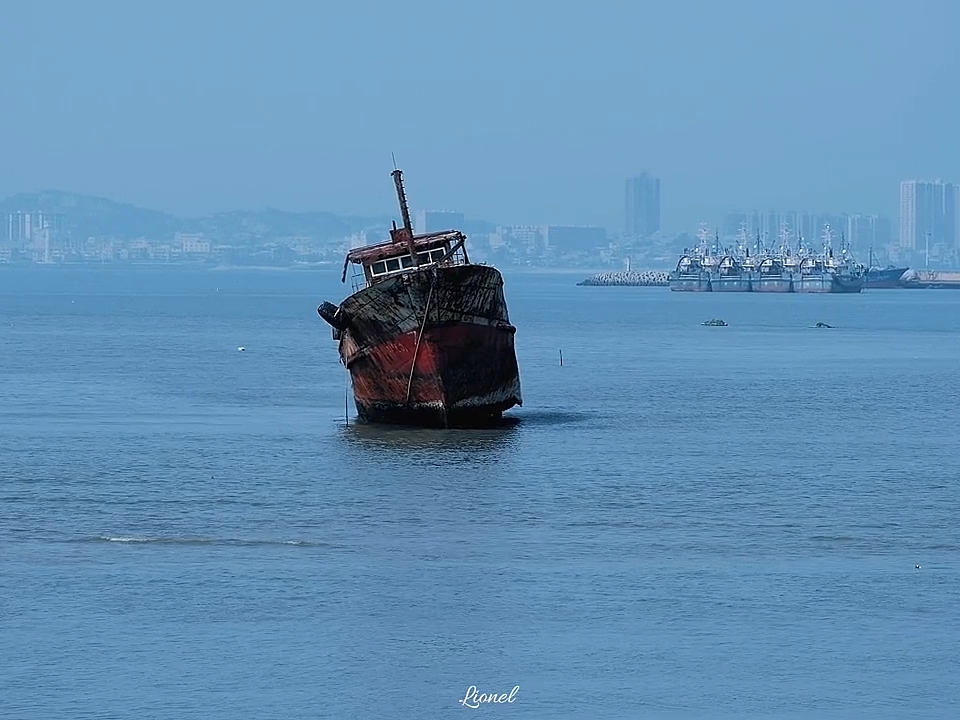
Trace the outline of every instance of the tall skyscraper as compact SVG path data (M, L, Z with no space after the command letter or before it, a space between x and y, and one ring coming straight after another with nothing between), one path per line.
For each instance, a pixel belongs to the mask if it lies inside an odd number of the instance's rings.
M625 214L625 234L629 236L649 236L659 231L661 227L660 188L660 180L644 172L638 176L630 178L626 181Z
M941 220L941 227L939 233L946 238L949 238L948 245L951 249L960 247L960 185L948 183L944 185L943 213Z
M422 210L417 213L415 228L415 233L427 233L461 229L464 224L464 215L462 212L429 210Z
M952 249L960 246L960 187L949 182L945 183L938 179L934 181L906 180L901 182L900 191L900 218L899 245L906 250L920 250L937 245Z

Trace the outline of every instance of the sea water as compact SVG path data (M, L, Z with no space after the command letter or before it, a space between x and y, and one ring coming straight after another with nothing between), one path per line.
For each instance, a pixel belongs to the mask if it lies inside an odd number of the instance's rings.
M447 718L475 714L508 718L946 718L960 706L960 451L957 440L960 393L960 292L887 290L851 295L683 294L659 288L577 287L578 275L504 272L522 379L524 406L508 412L517 422L492 431L426 431L358 425L329 327L315 313L321 300L341 301L347 291L333 268L304 271L0 268L0 716L14 718ZM702 327L709 318L724 318L728 327Z

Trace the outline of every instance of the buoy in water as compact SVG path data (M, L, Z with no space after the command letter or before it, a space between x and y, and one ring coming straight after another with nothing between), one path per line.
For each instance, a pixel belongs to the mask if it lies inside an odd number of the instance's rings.
M239 351L245 351L245 348L242 346L240 346L236 349Z

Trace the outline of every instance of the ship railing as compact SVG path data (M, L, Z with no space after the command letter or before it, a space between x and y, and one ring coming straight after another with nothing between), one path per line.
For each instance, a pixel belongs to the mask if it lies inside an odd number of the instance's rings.
M452 252L449 252L447 256L439 263L443 266L454 265L464 265L469 264L469 262L465 247L466 247L466 242L455 244L452 248Z
M444 267L449 266L470 264L465 247L465 238L461 236L462 241L454 244L446 253L439 256L436 249L428 252L422 251L418 253L421 263L421 267L435 265ZM370 286L362 263L349 263L351 270L350 280L353 293ZM391 275L409 273L415 268L405 265L402 269L375 276L375 278L383 278ZM408 254L405 259L411 260Z

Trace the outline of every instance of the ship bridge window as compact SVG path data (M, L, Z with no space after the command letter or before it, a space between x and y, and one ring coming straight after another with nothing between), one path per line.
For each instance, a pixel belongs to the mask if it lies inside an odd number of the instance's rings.
M421 265L439 262L444 256L446 252L444 248L436 249L430 251L418 252L417 257Z
M413 267L413 259L411 255L406 255L396 258L391 258L373 263L370 267L371 275L378 276L398 271L402 269L407 269ZM421 266L438 262L443 258L446 253L446 249L442 247L417 253L417 258Z

